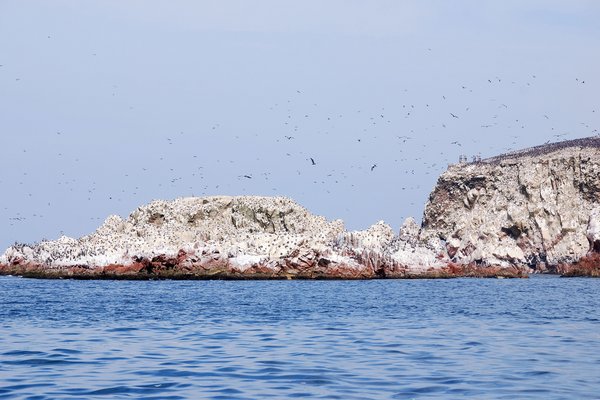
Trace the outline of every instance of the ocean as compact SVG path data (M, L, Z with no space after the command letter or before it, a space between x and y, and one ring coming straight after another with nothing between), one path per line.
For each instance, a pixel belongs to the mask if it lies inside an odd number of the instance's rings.
M377 280L365 281L103 281L39 280L0 276L0 399L279 399L294 398L327 399L600 399L600 279L533 276L529 279Z

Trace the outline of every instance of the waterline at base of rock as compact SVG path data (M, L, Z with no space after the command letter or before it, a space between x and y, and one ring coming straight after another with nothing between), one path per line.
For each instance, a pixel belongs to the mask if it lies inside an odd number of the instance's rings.
M0 275L7 275L45 279L84 279L137 280L169 279L174 280L326 280L399 279L444 279L465 277L480 278L528 278L528 273L522 269L514 267L486 267L451 265L439 268L431 268L418 272L409 268L386 273L385 270L376 271L365 269L358 270L347 266L337 266L331 269L323 268L306 269L302 271L291 269L287 270L282 268L272 269L267 266L256 265L242 272L224 263L221 267L206 268L200 265L183 267L177 266L167 266L158 262L151 262L147 264L114 265L92 268L85 266L77 266L50 268L46 266L29 264L21 265L0 265Z

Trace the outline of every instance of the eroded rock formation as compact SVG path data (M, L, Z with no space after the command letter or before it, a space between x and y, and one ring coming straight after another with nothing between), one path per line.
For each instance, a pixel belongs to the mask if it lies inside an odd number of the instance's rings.
M557 266L575 263L591 252L600 251L600 137L554 143L533 148L473 163L453 165L441 175L426 207L420 239L446 250L447 257L459 264L475 263L482 265L524 265L538 271L556 270Z
M330 221L312 214L291 200L283 197L223 197L183 198L172 201L156 201L137 209L125 220L117 216L110 216L96 232L78 239L63 237L55 241L45 241L32 245L15 245L8 249L0 259L2 272L31 276L57 277L68 276L78 277L175 278L338 278L350 279L423 276L443 276L455 273L429 249L414 247L416 231L414 221L410 222L405 236L397 237L390 226L380 222L363 231L346 232L341 220Z

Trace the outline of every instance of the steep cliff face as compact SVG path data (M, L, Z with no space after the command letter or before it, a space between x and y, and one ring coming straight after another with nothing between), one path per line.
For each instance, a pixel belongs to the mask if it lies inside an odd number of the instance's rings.
M452 165L440 178L426 205L420 239L428 242L430 246L445 252L453 262L501 265L527 265L534 269L542 270L563 263L575 262L592 250L600 250L599 234L600 176L600 138L589 138L536 147L474 163Z

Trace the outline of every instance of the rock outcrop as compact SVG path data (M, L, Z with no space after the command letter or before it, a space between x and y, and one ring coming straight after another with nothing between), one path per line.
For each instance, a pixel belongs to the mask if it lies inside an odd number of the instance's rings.
M600 138L596 137L540 146L476 162L453 165L441 175L425 209L420 240L429 243L431 248L444 249L448 258L458 264L474 263L478 265L527 266L536 271L556 271L557 266L575 263L591 252L600 251Z
M9 248L0 259L0 272L30 276L94 278L159 278L188 279L223 278L244 279L336 278L351 279L398 277L442 277L458 275L512 275L514 270L464 270L447 264L429 249L416 246L418 228L413 220L408 221L401 236L396 236L391 227L381 221L364 231L346 232L341 220L330 221L312 214L291 200L283 197L223 197L183 198L172 201L156 201L137 209L125 220L117 216L110 216L96 232L78 239L63 237L55 241L45 241L32 245L17 244Z

